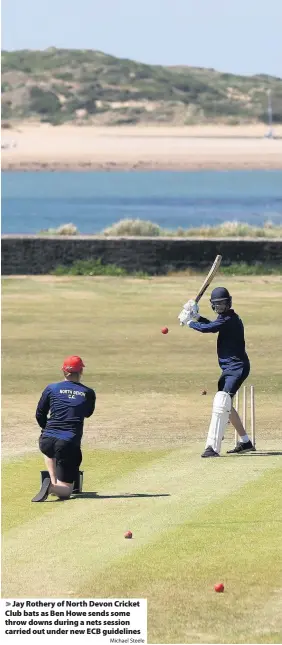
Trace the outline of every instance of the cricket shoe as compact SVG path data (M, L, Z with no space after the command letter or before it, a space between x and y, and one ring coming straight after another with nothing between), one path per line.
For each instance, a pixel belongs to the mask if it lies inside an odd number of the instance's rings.
M50 487L51 483L50 477L45 477L43 480L40 491L39 492L32 500L32 502L45 502L48 497Z
M202 454L201 457L204 458L215 457L219 457L220 455L216 452L215 452L211 446L208 446Z
M227 451L227 454L241 453L243 452L254 451L256 450L254 446L250 440L249 441L245 443L241 442L238 442L234 449L230 450Z

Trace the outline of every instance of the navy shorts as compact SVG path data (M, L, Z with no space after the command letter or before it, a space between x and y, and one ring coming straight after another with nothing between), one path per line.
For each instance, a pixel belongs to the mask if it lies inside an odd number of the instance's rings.
M232 399L234 396L248 376L250 372L250 365L245 363L244 367L233 372L227 370L222 372L218 382L218 391L228 392Z
M58 480L67 483L73 483L77 475L78 470L82 460L82 455L80 445L71 441L67 441L53 437L41 435L39 439L39 447L42 453L48 457L56 459L56 475Z

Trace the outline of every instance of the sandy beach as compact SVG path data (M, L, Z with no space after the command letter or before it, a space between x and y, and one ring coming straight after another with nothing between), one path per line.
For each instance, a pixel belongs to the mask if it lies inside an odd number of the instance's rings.
M268 127L263 125L243 126L235 126L147 127L95 127L66 125L55 127L45 124L21 124L9 129L2 129L2 170L78 170L101 169L107 170L132 169L188 170L207 169L282 169L282 124L274 128L275 139L264 138Z

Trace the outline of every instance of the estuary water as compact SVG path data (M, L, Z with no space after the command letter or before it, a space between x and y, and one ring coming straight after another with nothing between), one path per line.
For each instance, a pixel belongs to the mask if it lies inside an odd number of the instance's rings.
M185 228L219 224L225 221L240 221L259 226L269 219L275 224L282 224L282 172L278 170L258 171L206 171L184 172L157 171L139 172L135 171L107 172L103 171L81 172L42 171L38 172L20 172L10 171L2 173L2 234L32 234L70 222L77 226L80 233L85 234L99 233L105 228L121 219L128 218L150 220L167 229Z

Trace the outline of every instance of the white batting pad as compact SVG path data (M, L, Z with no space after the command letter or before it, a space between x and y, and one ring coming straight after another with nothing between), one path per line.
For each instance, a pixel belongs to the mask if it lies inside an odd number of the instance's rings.
M220 453L221 448L221 444L225 429L227 425L232 405L232 401L229 393L223 392L217 392L214 398L213 404L212 415L211 419L207 438L206 447L211 446L215 452Z

